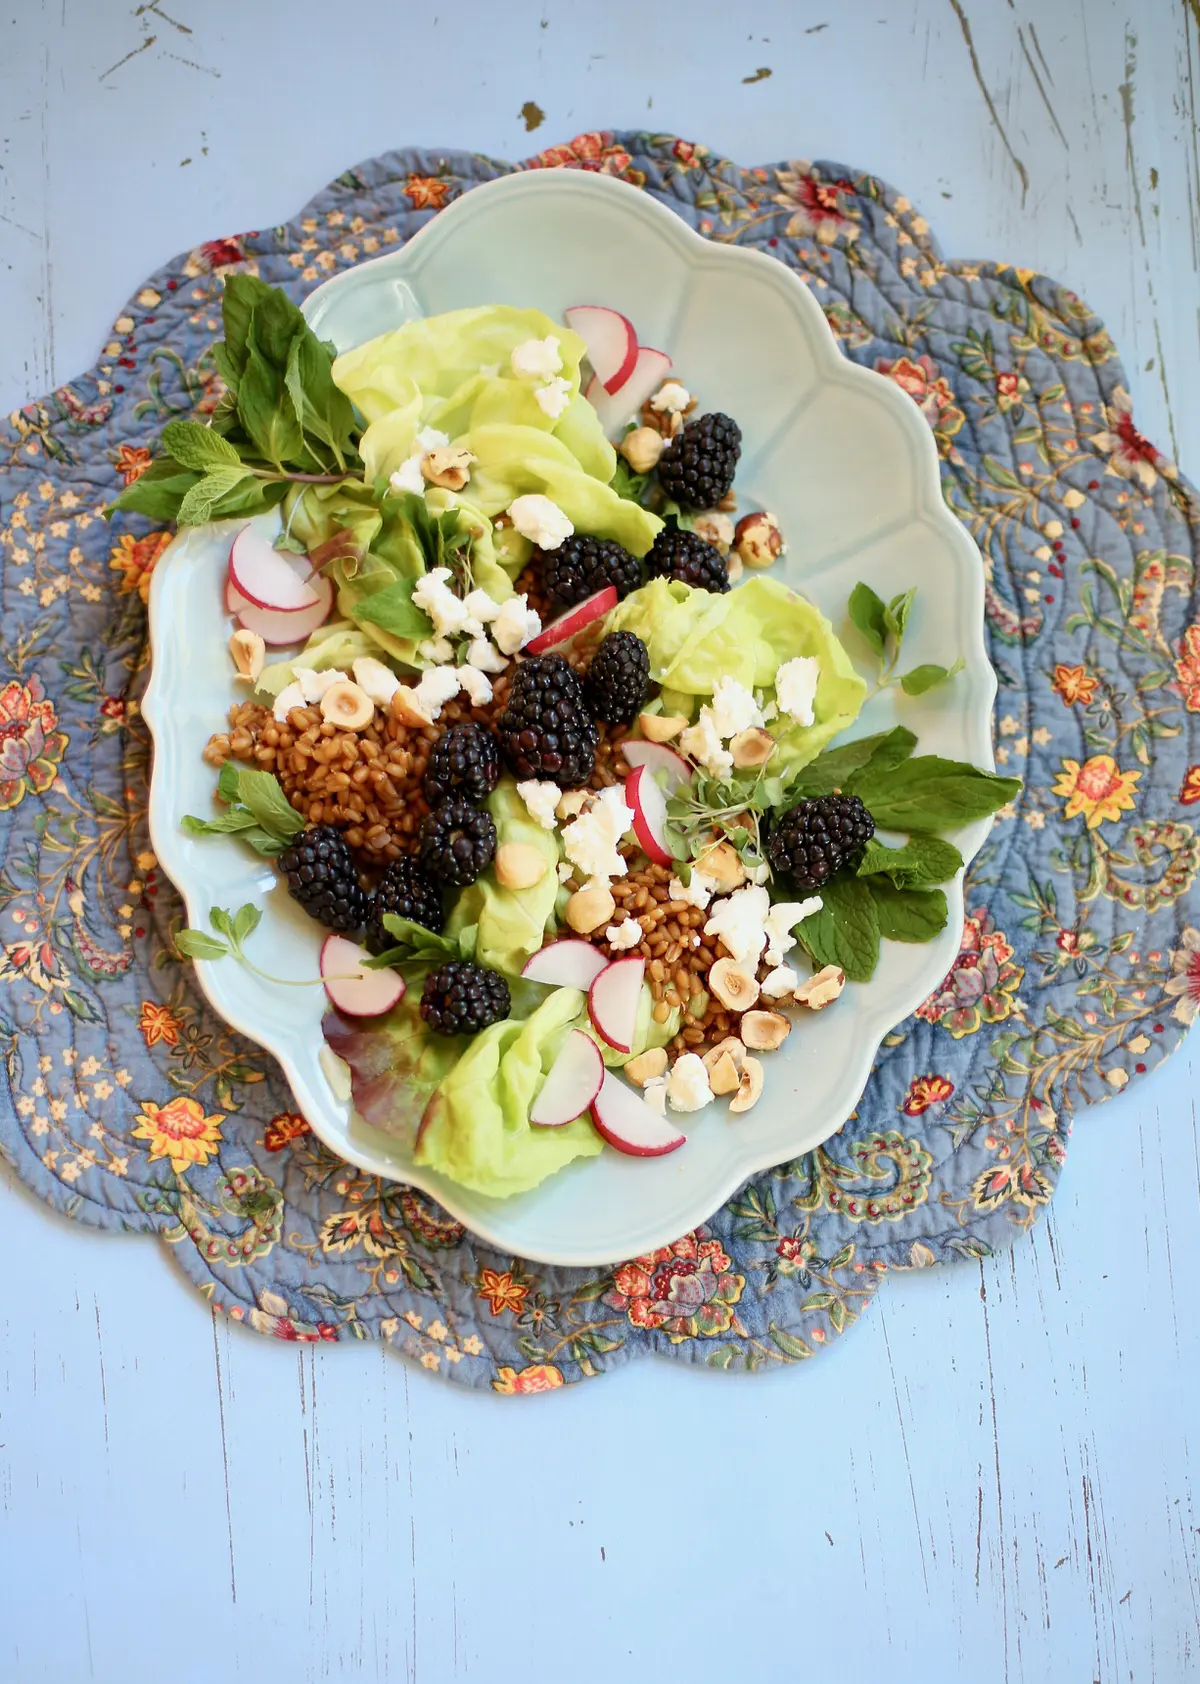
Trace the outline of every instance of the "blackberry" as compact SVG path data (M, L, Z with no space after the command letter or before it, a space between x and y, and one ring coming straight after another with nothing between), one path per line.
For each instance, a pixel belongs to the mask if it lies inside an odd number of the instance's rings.
M511 1008L510 988L503 976L469 961L452 960L428 975L423 988L420 1006L421 1015L436 1033L447 1035L474 1034L491 1024L509 1016Z
M603 637L589 666L584 683L586 701L593 717L611 725L631 723L644 704L649 680L650 665L647 647L637 635L629 631L619 631Z
M333 932L346 933L357 931L366 917L368 903L349 849L341 833L331 826L321 825L304 830L292 844L278 855L276 865L286 881L289 892L311 916Z
M534 560L540 569L542 581L554 613L562 613L610 584L616 587L620 599L639 587L642 581L640 562L616 542L577 533L566 539L556 550L535 552Z
M586 785L594 769L598 730L588 711L581 680L563 656L548 655L527 658L517 665L505 709L495 721L502 751L511 771L520 779L552 780L564 788Z
M428 877L459 887L473 884L493 859L497 842L496 826L490 814L465 802L451 801L434 810L423 822L417 858L420 868Z
M385 928L382 921L385 914L400 916L435 932L440 932L445 921L440 890L412 856L404 855L391 862L370 900L366 921L365 943L373 953L379 953L396 944L395 939Z
M452 725L437 741L429 757L423 785L425 797L431 808L437 808L453 798L479 806L496 786L500 773L499 749L492 731L474 723Z
M858 797L835 794L802 801L779 817L766 840L766 854L772 869L790 879L798 891L816 891L842 866L855 863L874 833L874 821Z
M663 451L658 464L659 483L668 496L684 507L700 510L714 508L731 490L741 449L741 430L728 415L716 411L687 424Z
M689 529L667 525L659 532L646 558L647 571L650 577L665 577L681 581L693 587L719 593L728 592L730 584L726 563L719 550Z

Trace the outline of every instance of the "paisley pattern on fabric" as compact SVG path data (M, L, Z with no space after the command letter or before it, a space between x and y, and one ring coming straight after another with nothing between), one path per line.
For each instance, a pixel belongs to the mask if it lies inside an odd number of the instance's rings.
M985 553L988 634L999 680L997 761L1027 781L970 872L962 950L939 987L887 1041L858 1112L824 1148L752 1180L701 1230L607 1272L550 1270L489 1251L422 1193L359 1173L318 1145L272 1062L213 1017L172 946L181 902L159 872L145 825L150 743L138 706L146 671L145 599L168 536L139 520L104 522L101 508L143 471L170 416L211 413L221 391L212 356L224 274L244 266L299 298L328 275L404 241L456 196L512 167L468 154L391 153L340 177L289 224L202 245L155 275L117 320L95 370L0 422L0 555L5 633L0 688L0 1026L8 1085L0 1149L23 1181L60 1212L106 1230L156 1232L215 1308L283 1341L381 1337L428 1369L504 1394L545 1392L650 1350L738 1370L809 1357L858 1319L888 1270L984 1255L1028 1229L1054 1192L1073 1113L1157 1066L1200 1012L1200 607L1196 494L1136 426L1126 379L1104 327L1077 297L1035 273L1002 264L945 263L913 205L880 182L839 165L794 162L746 170L670 135L586 133L521 167L599 169L645 188L712 240L755 247L792 266L812 288L847 356L897 383L919 407L938 443L946 498Z

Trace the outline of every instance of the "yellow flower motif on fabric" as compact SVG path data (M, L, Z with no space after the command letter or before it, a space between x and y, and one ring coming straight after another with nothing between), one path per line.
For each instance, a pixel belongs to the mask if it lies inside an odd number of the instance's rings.
M170 533L158 532L137 539L125 533L110 552L110 568L120 576L118 589L121 595L138 594L143 603L147 603L151 578L158 560L171 541Z
M132 1136L150 1142L148 1160L168 1159L176 1174L184 1174L191 1165L205 1166L219 1148L224 1113L205 1114L203 1106L192 1097L180 1095L163 1107L149 1100L142 1101Z
M1068 820L1083 815L1089 829L1095 829L1104 822L1117 821L1122 813L1132 811L1136 805L1134 790L1142 774L1139 770L1122 772L1111 755L1092 756L1081 765L1074 759L1063 759L1061 772L1053 786L1053 793L1068 798L1063 817Z
M492 1383L493 1391L507 1395L540 1393L558 1389L564 1385L564 1377L560 1369L550 1364L533 1364L518 1371L510 1366L500 1367Z

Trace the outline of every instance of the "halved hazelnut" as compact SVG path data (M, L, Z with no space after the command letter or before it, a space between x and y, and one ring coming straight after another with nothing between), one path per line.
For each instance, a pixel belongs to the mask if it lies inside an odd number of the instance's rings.
M445 446L434 448L426 452L421 463L422 473L428 483L454 491L460 491L467 483L470 466L476 459L473 453L464 447Z
M845 975L843 970L835 965L827 965L799 987L795 993L795 1002L805 1005L811 1010L820 1010L839 997L845 986Z
M346 680L331 685L324 693L320 701L320 711L326 721L342 729L353 731L362 729L370 723L374 715L374 703L356 683Z
M649 1048L627 1061L623 1068L623 1073L638 1086L643 1086L647 1081L666 1075L668 1060L666 1049L662 1047Z
M791 1021L779 1012L763 1010L745 1012L740 1025L741 1036L747 1047L757 1050L776 1050L791 1032Z
M635 429L625 435L618 448L621 454L635 473L648 473L656 466L664 448L665 440L655 428L642 426Z
M728 1052L723 1052L710 1065L706 1065L711 1091L717 1096L737 1092L741 1078L738 1067Z
M580 815L593 801L595 793L586 789L575 789L564 792L556 806L555 813L560 822L566 822Z
M745 1013L754 1006L759 997L759 985L753 973L740 966L731 958L722 958L715 961L708 973L709 989L727 1009ZM750 1045L748 1038L743 1034L743 1038Z
M693 863L693 867L714 884L714 894L721 895L730 893L746 882L746 871L738 852L729 842L721 840L705 850Z
M736 1069L740 1072L746 1053L746 1046L737 1036L727 1036L703 1055L702 1061L710 1074L710 1086L712 1065L725 1055L731 1058Z
M688 724L686 717L682 716L642 713L637 720L645 740L657 743L664 743L673 740Z
M392 695L390 706L393 715L401 724L418 728L431 725L435 722L422 706L414 688L401 683Z
M696 517L693 523L693 529L697 535L718 549L722 556L727 556L733 544L735 529L733 520L729 515L718 510L710 510Z
M565 913L567 922L577 933L586 934L612 921L615 910L615 900L608 888L600 885L595 885L578 890L570 896L566 904Z
M494 870L497 881L504 887L518 890L530 888L542 880L548 869L547 861L539 849L528 843L503 843L497 849L494 861Z
M765 764L774 752L776 745L775 740L769 732L760 727L751 727L734 735L729 744L734 766L740 769L751 768Z
M237 678L253 684L261 673L265 662L265 641L258 633L245 629L237 629L231 636L229 645L230 653L236 669Z
M729 1108L732 1113L744 1113L756 1104L763 1090L764 1078L763 1066L760 1061L747 1056L741 1073L738 1091Z
M738 555L746 566L757 569L769 567L783 554L785 547L779 526L772 515L762 512L753 512L740 517L735 530L735 545Z

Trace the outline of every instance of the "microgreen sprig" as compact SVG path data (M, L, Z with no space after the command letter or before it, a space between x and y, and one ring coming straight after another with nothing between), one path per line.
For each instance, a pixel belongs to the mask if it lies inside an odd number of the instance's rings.
M921 695L956 676L964 667L961 657L948 667L933 663L923 663L902 674L896 673L909 618L917 594L915 586L885 602L869 585L859 582L849 598L848 610L851 621L878 659L879 672L872 696L898 684L904 693L911 696Z

